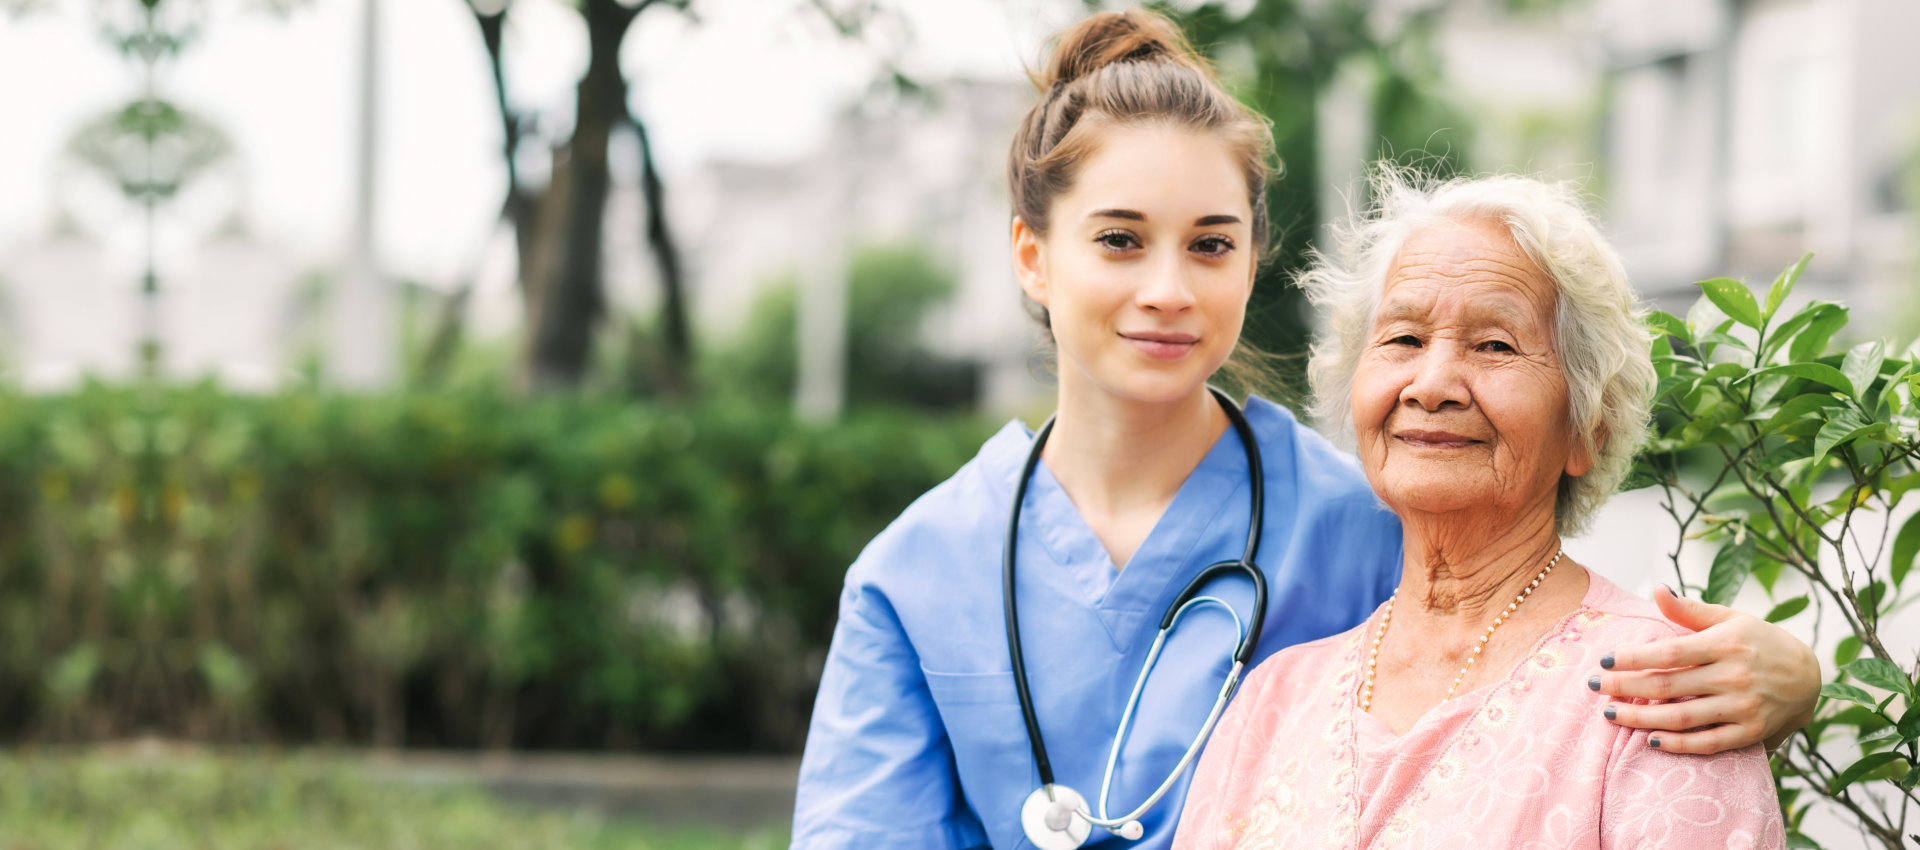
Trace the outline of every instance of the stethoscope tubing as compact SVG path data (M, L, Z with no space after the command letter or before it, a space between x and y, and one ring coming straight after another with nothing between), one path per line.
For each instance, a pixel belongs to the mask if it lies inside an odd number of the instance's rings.
M1135 684L1110 751L1103 777L1099 801L1099 817L1088 817L1089 823L1104 827L1115 827L1137 820L1155 805L1185 770L1209 735L1237 685L1245 663L1236 659L1199 734L1170 774L1144 803L1128 814L1114 819L1108 814L1110 790L1119 752L1130 732L1133 718L1146 682L1157 661L1171 628L1171 623L1159 631ZM1237 613L1221 599L1210 597L1194 597L1179 607L1171 620L1176 623L1187 609L1202 603L1211 602L1225 609L1234 620L1237 635L1244 636L1245 630Z
M1135 686L1109 758L1100 796L1100 818L1084 813L1092 824L1110 828L1135 820L1160 799L1189 766L1237 686L1241 672L1250 661L1263 628L1266 604L1266 579L1254 562L1259 548L1264 507L1264 477L1260 454L1251 428L1237 404L1220 389L1208 387L1243 442L1250 474L1250 516L1246 547L1240 560L1213 564L1195 576L1167 610L1148 659ZM1129 730L1140 693L1172 626L1191 605L1208 600L1233 609L1214 597L1195 597L1217 576L1226 571L1245 571L1255 587L1255 605L1250 627L1242 629L1237 613L1233 615L1241 635L1233 657L1235 662L1200 733L1171 774L1143 805L1125 818L1105 818L1112 774L1123 738ZM1052 416L1039 428L1017 481L1009 517L1006 545L1003 554L1003 599L1012 672L1041 787L1050 790L1056 785L1028 683L1020 637L1015 589L1019 518L1028 484L1056 420Z

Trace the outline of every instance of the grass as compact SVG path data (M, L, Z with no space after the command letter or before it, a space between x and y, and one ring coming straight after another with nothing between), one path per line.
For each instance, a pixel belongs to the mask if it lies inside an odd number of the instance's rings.
M349 763L307 756L169 754L163 757L93 753L84 755L0 755L0 850L494 850L769 850L786 845L785 834L655 827L629 819L528 808L503 803L474 788L432 788L370 778Z

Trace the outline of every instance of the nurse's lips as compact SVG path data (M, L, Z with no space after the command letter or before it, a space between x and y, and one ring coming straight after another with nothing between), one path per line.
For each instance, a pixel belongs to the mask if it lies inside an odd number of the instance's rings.
M1409 429L1395 432L1394 438L1413 446L1431 448L1463 448L1481 441L1459 434L1440 430Z
M1178 359L1190 351L1200 338L1192 334L1151 331L1135 331L1118 334L1137 350L1156 359Z

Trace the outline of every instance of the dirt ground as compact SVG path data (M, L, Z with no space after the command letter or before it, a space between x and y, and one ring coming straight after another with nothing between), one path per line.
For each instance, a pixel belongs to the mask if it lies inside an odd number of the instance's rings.
M654 756L579 754L494 754L448 751L404 751L396 753L369 753L364 756L368 773L411 783L478 785L507 800L542 806L586 808L608 815L636 816L663 826L724 826L747 829L790 825L799 761L797 757L735 756Z

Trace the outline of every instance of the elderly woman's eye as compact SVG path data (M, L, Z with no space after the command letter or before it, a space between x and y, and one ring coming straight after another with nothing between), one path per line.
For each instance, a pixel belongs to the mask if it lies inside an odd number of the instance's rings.
M1098 234L1095 238L1095 242L1112 251L1123 251L1139 247L1139 241L1130 233L1123 230L1109 230Z
M1501 340L1491 340L1482 344L1482 349L1488 351L1502 353L1513 353L1516 351L1511 344Z
M1410 334L1403 334L1387 340L1389 345L1404 345L1418 347L1421 345L1419 338Z

